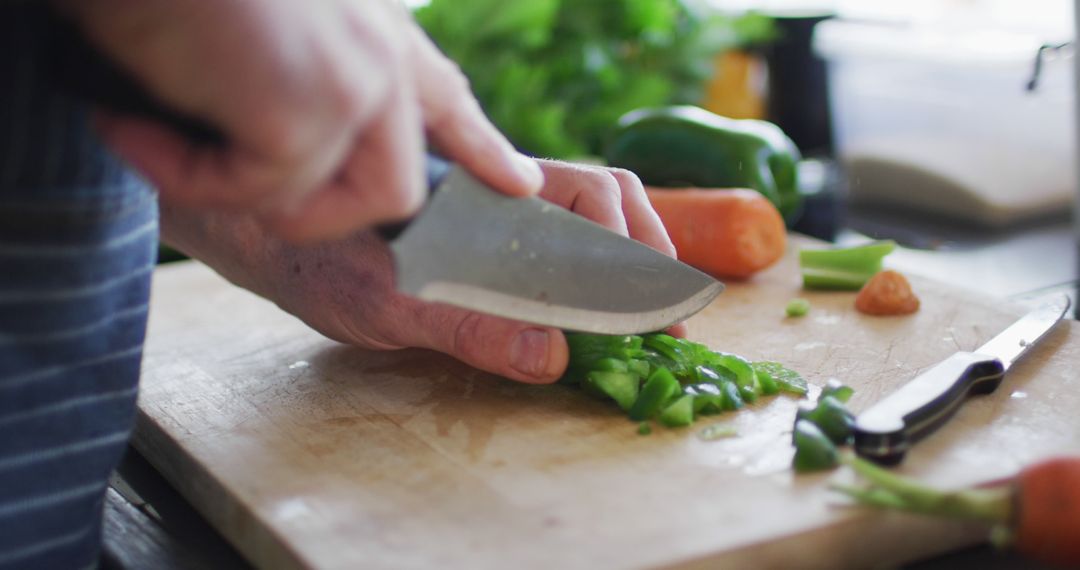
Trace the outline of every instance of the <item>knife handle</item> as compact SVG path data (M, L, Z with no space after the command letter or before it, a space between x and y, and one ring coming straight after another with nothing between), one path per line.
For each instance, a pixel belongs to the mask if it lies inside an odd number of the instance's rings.
M854 446L857 454L881 464L892 465L899 464L912 444L928 435L947 421L970 394L986 394L994 391L1001 382L1004 374L1004 366L1000 360L986 355L969 352L958 352L915 378L881 401L857 416L854 428Z

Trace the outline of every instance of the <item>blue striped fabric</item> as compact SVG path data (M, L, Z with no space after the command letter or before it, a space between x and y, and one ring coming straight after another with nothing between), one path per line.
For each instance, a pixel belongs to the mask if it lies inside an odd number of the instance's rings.
M157 207L155 195L103 149L89 130L85 108L52 90L43 54L52 31L46 12L35 3L0 4L0 212L0 568L88 568L98 564L103 499L108 477L123 452L132 427L151 272L157 248Z

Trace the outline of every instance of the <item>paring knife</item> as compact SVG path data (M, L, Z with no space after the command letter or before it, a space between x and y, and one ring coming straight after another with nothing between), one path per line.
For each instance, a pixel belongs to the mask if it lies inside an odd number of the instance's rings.
M381 228L380 233L392 243L398 290L425 299L509 318L571 330L608 334L633 334L664 329L699 311L724 289L719 281L633 240L618 235L565 210L535 198L509 198L485 186L462 169L429 154L427 170L431 198L421 212L409 222ZM211 126L162 105L125 72L105 58L72 28L56 46L53 56L57 83L62 89L112 110L155 118L201 144L225 144L224 136Z
M1059 322L1069 307L1070 299L1062 295L1028 313L974 352L958 352L918 376L881 401L857 416L854 428L854 446L857 454L885 465L899 464L912 444L926 436L947 421L969 394L986 394L994 391L1001 383L1006 372Z
M427 301L440 302L513 319L571 330L607 334L632 334L664 329L698 312L723 290L722 282L634 240L619 235L562 208L536 198L510 198L489 188L462 169L429 155L428 176L432 191L430 201L412 221L383 235L392 239L398 290Z

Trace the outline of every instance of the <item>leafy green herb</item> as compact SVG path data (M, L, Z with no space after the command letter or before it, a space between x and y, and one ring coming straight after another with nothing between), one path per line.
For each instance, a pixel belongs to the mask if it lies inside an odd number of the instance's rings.
M486 113L517 147L533 155L560 158L599 155L604 138L620 116L635 108L676 103L699 103L705 82L712 72L714 55L730 48L769 41L776 35L770 18L753 12L737 17L701 13L679 0L531 0L433 0L415 11L416 19L446 54L460 65Z

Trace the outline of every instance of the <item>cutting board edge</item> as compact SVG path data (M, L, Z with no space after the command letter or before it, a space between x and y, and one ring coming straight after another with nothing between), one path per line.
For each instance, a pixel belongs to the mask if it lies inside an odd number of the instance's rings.
M131 444L191 505L249 561L259 568L271 570L289 570L312 567L270 526L260 523L252 507L240 497L230 495L220 480L212 475L207 468L140 407L137 416ZM174 477L179 473L187 474L186 478Z

